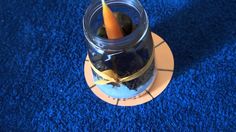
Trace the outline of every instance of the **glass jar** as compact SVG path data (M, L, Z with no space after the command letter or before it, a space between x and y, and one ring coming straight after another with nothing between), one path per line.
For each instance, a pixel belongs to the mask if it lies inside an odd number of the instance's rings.
M106 2L113 12L121 12L127 15L131 18L133 22L136 26L136 29L130 34L120 39L112 40L105 39L100 37L96 35L97 29L103 25L102 8L101 1L95 0L88 7L84 16L83 23L84 32L86 39L87 43L88 55L90 59L90 63L98 70L102 72L102 71L111 70L115 72L119 77L119 78L123 78L134 74L141 70L144 66L145 67L150 60L152 61L147 70L143 74L132 80L127 82L111 83L101 85L97 85L100 90L110 97L122 99L123 98L131 98L139 95L143 92L152 84L154 80L156 75L156 71L154 67L154 61L152 57L154 51L153 48L153 42L151 34L149 27L149 23L147 15L144 9L138 0L106 0ZM94 82L104 79L93 70L93 76Z

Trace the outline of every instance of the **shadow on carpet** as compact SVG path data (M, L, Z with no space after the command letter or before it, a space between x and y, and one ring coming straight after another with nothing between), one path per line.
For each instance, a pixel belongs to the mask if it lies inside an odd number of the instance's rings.
M233 2L220 0L210 1L201 0L194 3L190 6L182 10L162 23L154 25L153 31L157 33L165 39L168 43L172 50L174 54L175 60L175 73L174 77L176 77L184 72L200 60L212 55L218 51L227 43L233 43L236 35L236 24L232 21L236 20L236 10L234 9Z

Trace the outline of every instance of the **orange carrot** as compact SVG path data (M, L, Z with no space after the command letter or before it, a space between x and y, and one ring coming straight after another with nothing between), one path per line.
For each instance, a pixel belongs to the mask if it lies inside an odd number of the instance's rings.
M117 20L111 10L107 5L104 0L102 0L103 10L103 18L106 31L108 38L109 39L118 39L123 37L122 30Z

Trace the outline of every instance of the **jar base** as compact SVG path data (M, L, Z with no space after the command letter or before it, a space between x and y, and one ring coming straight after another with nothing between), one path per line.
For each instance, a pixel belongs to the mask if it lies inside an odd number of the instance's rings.
M111 84L103 85L97 85L98 88L104 93L110 97L117 99L121 99L125 100L126 99L135 98L139 97L145 93L146 93L145 91L150 89L155 80L157 74L157 70L155 69L154 68L152 77L150 77L150 79L144 84L140 86L135 90L129 89L126 85L122 84L118 84L120 85L117 87L113 87L115 86ZM95 80L98 80L96 76L93 76L94 81Z
M114 98L110 97L102 91L99 87L94 84L92 71L89 64L88 60L86 58L84 69L85 77L88 85L94 94L104 101L114 105L123 106L133 106L142 104L152 100L153 99L162 93L168 85L171 80L174 70L174 59L171 50L166 42L156 34L152 33L153 40L154 44L155 56L155 67L156 75L153 75L154 79L150 79L151 83L151 85L149 85L139 94L132 98L124 99L126 98Z

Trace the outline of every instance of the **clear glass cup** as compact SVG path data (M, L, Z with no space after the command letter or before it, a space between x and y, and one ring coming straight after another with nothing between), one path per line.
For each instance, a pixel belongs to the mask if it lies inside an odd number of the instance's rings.
M103 25L102 8L101 1L97 0L94 0L88 7L84 16L83 23L84 32L87 43L88 55L92 64L100 71L103 71L111 69L117 73L120 78L125 77L133 74L143 68L147 63L151 57L154 51L153 48L153 42L149 26L148 16L147 16L146 12L138 0L106 0L106 2L113 12L121 12L127 15L131 18L133 22L136 26L136 29L130 34L120 39L112 40L105 39L100 37L96 35L97 29ZM118 83L111 83L104 85L97 85L102 92L111 97L116 98L131 98L137 96L146 90L153 82L156 76L156 72L153 59L152 64L144 74L135 79L128 82ZM93 71L93 76L94 82L103 78Z

